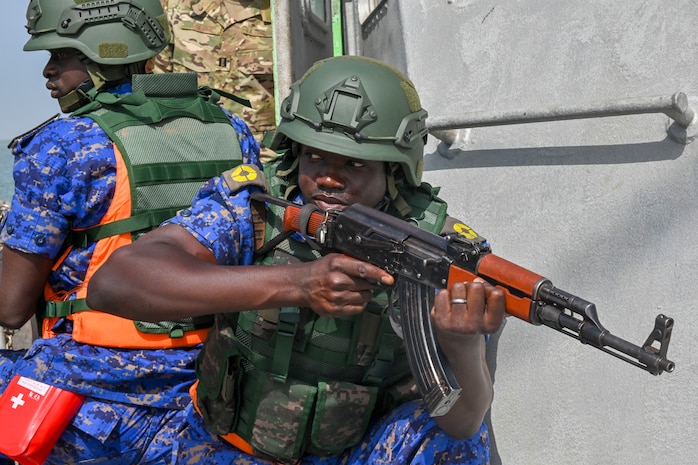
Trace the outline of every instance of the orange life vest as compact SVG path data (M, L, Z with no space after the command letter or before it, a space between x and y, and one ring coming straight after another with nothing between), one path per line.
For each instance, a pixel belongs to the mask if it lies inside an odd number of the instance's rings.
M238 135L225 112L216 103L218 95L199 88L194 73L169 73L132 76L133 93L120 96L96 93L91 102L72 114L94 119L112 140L116 162L116 185L113 199L100 224L83 230L72 229L68 246L54 266L55 271L74 246L86 247L95 242L95 248L82 284L72 290L56 292L46 283L44 291L46 307L42 328L43 338L56 336L51 330L61 317L69 318L73 323L72 338L79 342L108 347L143 349L192 346L204 342L213 318L193 318L157 323L138 322L88 308L85 300L90 279L96 271L117 248L132 243L134 237L156 227L178 210L187 206L205 181L240 163L242 156Z
M184 332L183 337L172 338L169 333L161 334L145 333L138 330L133 320L95 310L83 311L79 307L76 312L65 317L73 320L72 338L79 342L109 347L124 348L168 348L192 346L204 342L208 328ZM44 296L46 302L66 301L66 297L74 292L76 293L76 304L86 297L89 280L94 273L116 249L132 242L131 233L123 233L98 240L83 283L71 292L56 293L48 284L45 285ZM114 145L117 164L117 179L113 200L100 224L106 224L129 217L131 213L131 203L130 186L127 169L118 147ZM60 316L43 318L42 327L42 337L55 337L51 330ZM71 248L70 246L56 263L61 263Z

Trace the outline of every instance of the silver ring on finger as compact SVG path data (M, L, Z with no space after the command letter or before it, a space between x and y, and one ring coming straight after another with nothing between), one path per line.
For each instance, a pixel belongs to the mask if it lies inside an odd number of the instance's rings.
M451 302L452 305L459 304L463 304L463 305L467 304L467 299L455 298L457 299L452 299Z

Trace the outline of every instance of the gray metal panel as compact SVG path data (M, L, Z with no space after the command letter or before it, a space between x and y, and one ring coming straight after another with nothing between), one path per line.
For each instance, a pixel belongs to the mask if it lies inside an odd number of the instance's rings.
M405 72L407 68L407 63L405 55L406 50L403 41L404 33L400 2L393 0L354 0L344 2L345 32L345 42L346 54L366 56L381 60Z
M662 113L473 128L461 133L453 151L431 136L427 151L425 180L442 187L441 196L449 202L452 213L492 241L495 253L549 277L557 286L595 302L603 325L616 334L638 344L646 339L658 312L676 318L669 356L677 363L676 372L655 377L549 329L509 319L489 362L496 363L495 399L491 414L496 446L493 464L559 465L655 463L692 464L698 456L698 403L695 399L698 383L698 324L693 307L698 299L698 214L698 141L684 145L671 139L666 128L672 121ZM695 109L698 92L698 10L692 1L636 2L565 2L538 0L497 4L467 0L386 1L386 11L369 34L359 35L358 53L380 58L404 69L416 84L426 108L434 118L550 107L576 107L579 103L666 96L684 92Z
M274 24L276 55L277 84L280 100L285 97L291 84L302 76L305 72L315 61L332 56L333 52L331 14L331 0L274 0Z

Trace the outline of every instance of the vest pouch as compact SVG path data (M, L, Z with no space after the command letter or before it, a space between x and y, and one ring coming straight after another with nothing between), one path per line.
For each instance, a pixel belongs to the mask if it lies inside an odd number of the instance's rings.
M235 338L231 329L236 323L238 316L235 312L231 314L219 314L214 321L214 325L207 335L207 342L199 353L196 363L196 372L198 380L196 384L196 405L210 431L219 435L224 435L234 431L239 413L239 405L241 397L241 384L244 370L242 364L242 358L234 342Z
M305 451L305 435L313 410L318 387L292 380L281 382L268 373L253 371L246 374L247 378L244 392L245 402L243 402L244 410L240 417L238 428L240 436L247 439L257 456L268 457L280 462L295 462Z
M346 449L359 443L365 434L375 406L378 394L378 387L372 386L365 386L344 382L333 382L329 383L319 382L318 387L318 394L315 413L311 430L308 451L312 454L321 456L341 453Z
M15 376L0 398L0 453L25 465L42 465L50 453L53 447L82 404L84 396L20 376Z
M241 366L240 356L235 355L227 357L224 369L218 371L217 376L211 372L206 376L199 376L199 381L197 387L196 405L208 428L213 432L220 435L224 435L235 429L240 411L239 407L240 397L240 386L243 370Z

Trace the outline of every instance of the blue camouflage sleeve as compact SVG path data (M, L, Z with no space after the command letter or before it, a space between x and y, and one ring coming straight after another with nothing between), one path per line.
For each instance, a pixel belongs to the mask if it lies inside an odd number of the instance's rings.
M115 158L111 143L101 128L92 120L85 118L67 118L54 121L21 141L14 149L15 161L13 172L15 189L10 212L0 238L8 246L27 253L37 254L53 259L60 251L71 226L75 228L83 228L98 224L108 208L116 181Z
M254 232L249 201L250 190L243 189L232 196L222 176L210 180L202 187L193 201L192 206L181 211L178 215L163 224L177 224L183 227L203 245L213 253L218 263L222 265L248 265L253 263L254 243Z
M229 116L233 126L239 135L241 148L243 159L243 163L248 164L253 164L262 169L262 164L260 158L260 145L255 139L248 125L240 118L236 115L232 115L225 110Z

